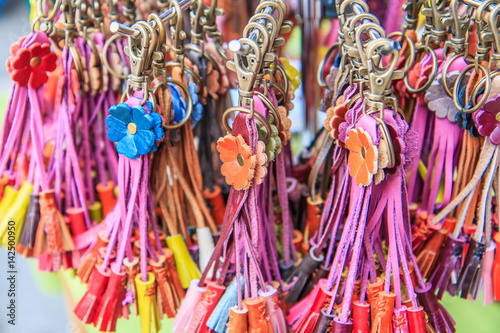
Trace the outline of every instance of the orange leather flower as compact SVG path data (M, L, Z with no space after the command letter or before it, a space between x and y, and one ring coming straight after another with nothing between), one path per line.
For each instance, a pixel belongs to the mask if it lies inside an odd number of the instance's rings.
M278 106L277 110L280 118L281 120L281 126L279 136L281 140L283 145L286 145L291 138L292 137L292 133L290 129L292 125L292 122L288 116L288 112L286 108L282 106Z
M350 151L348 159L349 169L350 176L354 178L358 186L367 186L373 181L373 175L377 173L378 169L378 149L373 143L370 135L360 127L356 129L352 129L348 132L348 136L346 140L346 148Z
M248 189L250 186L254 177L258 160L257 156L253 154L251 147L247 144L241 135L235 136L229 134L224 137L219 139L217 143L217 150L220 154L220 158L223 163L221 167L221 172L229 185L233 185L236 190L241 190Z
M266 152L266 144L262 141L258 141L257 148L257 152L255 156L256 157L255 174L254 172L255 183L257 184L261 184L267 174L267 169L266 165L268 161L268 158Z

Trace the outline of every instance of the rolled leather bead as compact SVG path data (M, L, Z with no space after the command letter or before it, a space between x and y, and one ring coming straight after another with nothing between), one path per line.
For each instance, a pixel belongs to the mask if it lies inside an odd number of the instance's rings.
M339 322L339 318L337 317L332 321L331 332L332 333L351 333L353 324L352 322L345 323L341 323Z
M227 325L227 333L248 333L248 310L244 308L240 310L236 306L230 308L229 313L229 321Z
M308 295L314 288L319 282L322 279L327 279L330 271L330 268L325 268L323 264L322 263L315 271L313 276L309 281L304 291L304 295Z
M393 324L392 323L393 314L394 306L395 294L393 293L385 294L387 293L380 293L376 311L371 327L371 333L392 333Z
M372 324L374 322L378 304L379 298L379 294L383 291L384 287L384 281L381 277L377 277L376 282L372 284L373 283L369 283L367 289L367 298L370 305L371 319Z
M332 325L332 322L336 315L335 311L331 314L327 314L327 308L322 308L320 314L314 333L322 333L327 332L328 328Z
M427 327L426 326L425 313L423 308L421 307L417 307L419 308L408 308L407 311L408 322L409 332L412 333L428 333Z
M409 333L409 329L407 315L407 310L405 306L404 306L399 309L395 309L394 311L393 320L393 332L396 333Z
M263 333L272 332L266 314L266 309L265 300L262 296L258 296L257 300L248 299L244 300L248 310L248 316L249 326L248 333Z
M352 316L353 318L352 333L370 333L370 304L366 303L362 303L359 301L354 301L353 304Z

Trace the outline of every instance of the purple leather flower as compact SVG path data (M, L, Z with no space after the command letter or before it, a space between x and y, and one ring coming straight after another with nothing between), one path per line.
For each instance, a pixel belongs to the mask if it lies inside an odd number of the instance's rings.
M497 116L500 111L500 93L494 98L489 98L481 109L480 109L473 114L473 119L479 132L483 136L489 137L490 142L496 145L500 144L500 123L497 119Z

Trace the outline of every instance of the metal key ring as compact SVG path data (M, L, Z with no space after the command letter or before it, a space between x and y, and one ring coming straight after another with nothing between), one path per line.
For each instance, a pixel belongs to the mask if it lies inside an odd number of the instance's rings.
M472 92L472 96L474 96L475 97L471 99L473 106L476 106L478 104L477 100L480 95L479 92L483 87L486 83L486 77L482 77L475 86ZM496 71L490 73L490 79L492 80L496 77L500 75L500 70L494 70ZM484 96L484 91L483 94Z
M453 96L453 92L449 89L447 81L447 77L449 66L457 59L461 56L463 56L463 54L456 54L452 57L447 59L443 67L442 74L442 81L441 83L447 95L452 98Z
M274 121L278 129L282 128L281 127L281 119L275 107L269 99L269 98L260 92L256 91L255 93L261 100L268 109L269 112L273 115L274 119Z
M484 105L484 104L488 98L489 94L491 90L491 79L490 74L486 67L480 64L470 64L462 71L460 75L457 79L454 86L454 92L453 97L454 103L458 110L464 113L470 113L474 112ZM478 103L472 107L468 109L461 105L459 100L461 84L463 79L468 71L474 68L478 68L482 70L485 75L486 85L485 90L482 97Z
M327 51L321 61L317 72L317 81L321 89L322 88L326 88L328 86L327 85L323 78L323 72L327 61L335 50L340 47L340 43L338 42L332 45Z
M128 78L128 76L121 74L117 73L110 65L108 61L108 57L107 57L109 46L113 43L116 38L122 37L118 34L114 34L107 40L103 47L103 50L102 61L104 65L107 69L109 73L118 78L124 80Z
M405 75L408 74L409 70L412 68L415 61L415 54L416 56L415 48L415 44L411 38L401 32L396 31L388 35L387 38L391 39L392 37L396 36L401 37L401 43L404 37L409 44L409 50L408 50L411 55L411 62L407 64L405 61L405 66L404 71ZM410 58L406 58L409 59L410 59Z
M420 93L426 91L430 86L436 77L437 75L438 70L438 66L437 57L434 50L427 45L421 44L416 47L416 53L414 54L417 54L419 50L428 50L430 55L431 55L433 63L432 71L428 78L427 82L421 87L416 89L410 86L408 76L405 76L404 82L408 91L414 94Z
M236 111L245 113L250 115L251 114L251 110L247 108L239 106L235 107L228 108L223 114L222 117L222 123L227 132L232 134L232 129L227 122L229 114ZM270 139L271 135L271 128L269 123L262 115L255 111L254 115L265 127L267 131L267 135L265 141L266 142Z
M167 124L162 125L164 128L169 129L175 129L180 127L184 125L190 118L192 111L193 107L193 103L192 98L189 92L189 91L182 82L176 80L170 79L166 79L157 84L159 85L169 83L169 82L175 84L180 87L183 91L187 98L187 106L186 113L183 119L178 123L173 125ZM156 91L157 88L152 88Z

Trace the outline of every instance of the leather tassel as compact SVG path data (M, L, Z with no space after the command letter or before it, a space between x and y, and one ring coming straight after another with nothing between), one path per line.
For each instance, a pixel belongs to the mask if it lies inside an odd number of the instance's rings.
M204 271L211 257L215 247L214 242L211 231L209 227L202 228L197 228L196 231L199 250L199 264L201 271ZM213 265L209 270L208 275L211 276L213 269Z
M168 318L174 318L178 307L180 304L180 300L179 300L174 287L168 277L168 267L166 264L166 260L164 256L158 254L158 262L155 262L151 259L149 259L149 264L155 276L157 288L157 297L159 316L163 320L164 313Z
M159 333L161 326L156 298L156 287L154 274L149 272L148 275L148 281L141 281L141 274L136 274L135 280L137 292L138 308L140 319L142 333Z
M298 333L304 333L313 332L317 323L322 308L329 305L332 297L333 291L326 291L326 284L322 284L312 306L308 312L302 317L297 329L295 332Z
M320 333L327 332L330 326L331 326L336 314L335 311L331 314L327 314L327 309L322 307L321 311L314 333Z
M492 269L494 258L494 254L496 246L494 242L491 242L489 247L487 248L484 256L482 265L483 265L482 273L483 283L484 288L483 291L483 303L485 306L494 302L493 286L492 273Z
M417 307L419 308L407 308L408 325L410 333L429 333L430 331L427 326L424 309L421 307Z
M248 323L249 321L248 332L251 333L266 333L271 332L270 324L267 318L266 313L266 302L264 298L259 295L256 300L248 299L245 300L245 303L248 310Z
M185 328L194 312L194 309L200 300L205 290L206 289L198 286L199 280L192 280L188 289L185 296L184 300L181 305L174 320L173 327L175 333L184 333Z
M208 320L215 308L226 288L214 282L207 282L206 288L200 300L194 309L193 314L191 318L185 331L187 333L206 333L208 329L206 324Z
M432 285L430 283L426 283L424 287L419 287L415 288L415 292L417 293L419 302L423 307L428 317L429 323L436 332L441 333L456 332L454 327L455 323L449 314L439 302L432 289Z
M341 323L338 321L339 319L337 316L332 322L332 324L330 332L333 333L351 333L353 324L352 322L345 323Z
M26 182L24 182L21 186L14 201L12 203L8 208L6 213L5 213L0 221L0 244L3 243L7 248L9 243L9 234L7 231L8 227L14 226L14 230L15 244L16 245L21 235L26 214L30 199L30 195L33 190L33 185ZM14 222L14 225L11 223Z
M320 290L322 284L326 283L325 279L321 280L309 294L300 301L290 308L289 312L286 318L288 323L292 328L293 332L297 329L299 324L301 323L304 316L308 313L312 306Z
M323 255L319 258L316 257L312 250L306 255L303 258L299 265L295 266L291 275L287 278L287 283L291 283L294 277L298 277L297 278L296 282L290 290L286 302L288 305L294 304L303 297L303 292L309 280L312 276L312 274L319 265L324 259Z
M393 323L393 332L396 333L410 333L408 324L407 311L405 306L404 306L400 309L396 309L394 310Z
M352 333L370 333L370 328L369 326L370 322L370 305L367 303L362 303L358 301L354 301L353 304L352 316L353 320Z
M99 332L114 332L116 328L116 323L119 317L121 316L122 304L125 294L125 283L126 277L125 272L117 273L114 267L112 266L109 280L105 291L103 295L93 321L94 327L98 325L100 320Z
M442 298L447 289L451 295L454 295L454 287L457 282L461 267L463 247L465 243L465 239L463 236L456 239L450 234L440 255L430 281L437 292L438 299Z
M237 306L235 306L230 308L229 313L229 321L227 325L227 329L226 333L248 333L248 310L245 308L238 310Z
M106 186L102 185L101 183L97 184L96 188L102 207L102 217L105 218L109 212L111 212L115 206L117 201L114 193L115 183L111 180L107 182Z
M470 295L474 300L477 295L478 284L479 285L481 281L482 260L486 249L485 243L477 242L473 239L471 239L469 247L467 253L457 285L458 293L461 298L468 298Z
M207 326L213 331L217 333L224 333L226 329L226 324L228 323L230 314L230 308L231 308L237 305L238 291L236 278L232 282L226 289L226 290L216 306L207 322Z
M137 316L138 314L137 294L137 290L135 280L139 267L139 258L134 256L131 262L126 256L123 261L123 266L126 274L125 289L125 294L124 299L122 303L122 313L125 318L128 319L130 315Z
M495 257L493 264L492 271L493 286L493 290L495 301L500 301L500 233L498 233L494 236L494 240L496 244Z
M393 326L392 321L393 317L395 294L391 293L387 294L382 292L379 294L379 298L374 319L372 322L371 333L392 333Z
M86 255L83 259L77 271L77 275L80 279L81 283L87 283L92 272L97 262L99 255L99 250L106 247L109 241L104 238L104 231L101 231L98 238L96 242L93 246L91 250L88 250Z
M217 225L222 225L224 220L225 210L226 208L222 197L221 190L219 186L215 185L211 191L208 187L203 191L203 195L205 199L209 201L210 211L211 215Z
M377 277L376 282L372 284L373 283L369 283L367 287L367 296L368 302L370 305L371 322L373 326L374 321L375 323L375 318L377 311L379 299L379 295L383 292L384 288L384 281L381 277Z
M93 322L99 306L101 298L106 289L110 275L110 271L103 272L100 267L96 267L92 274L87 287L87 291L77 305L74 310L75 315L85 324L88 324Z
M446 231L440 230L433 234L431 238L427 241L421 251L416 256L418 266L424 278L429 278L433 268L437 260L445 239L446 237Z
M31 194L26 215L22 232L18 244L16 248L17 252L22 254L25 257L31 257L33 254L33 248L34 248L37 229L40 218L40 211L39 198L38 194Z
M277 290L271 286L267 286L266 293L262 290L259 291L259 295L265 299L266 303L266 314L270 324L271 332L274 333L287 333L287 323L283 312L279 306L279 294Z
M71 235L62 215L58 211L55 204L55 194L53 190L43 191L40 194L40 208L41 216L38 228L35 242L34 255L37 256L40 254L47 253L53 256L60 256L66 251L72 251L74 247L73 241ZM58 270L60 265L57 261L54 261L52 268L54 270Z
M196 265L188 251L187 247L182 235L178 234L179 235L171 236L167 237L167 241L168 247L172 250L178 274L183 288L188 288L191 280L195 279L199 279L201 277L201 273L199 269Z

